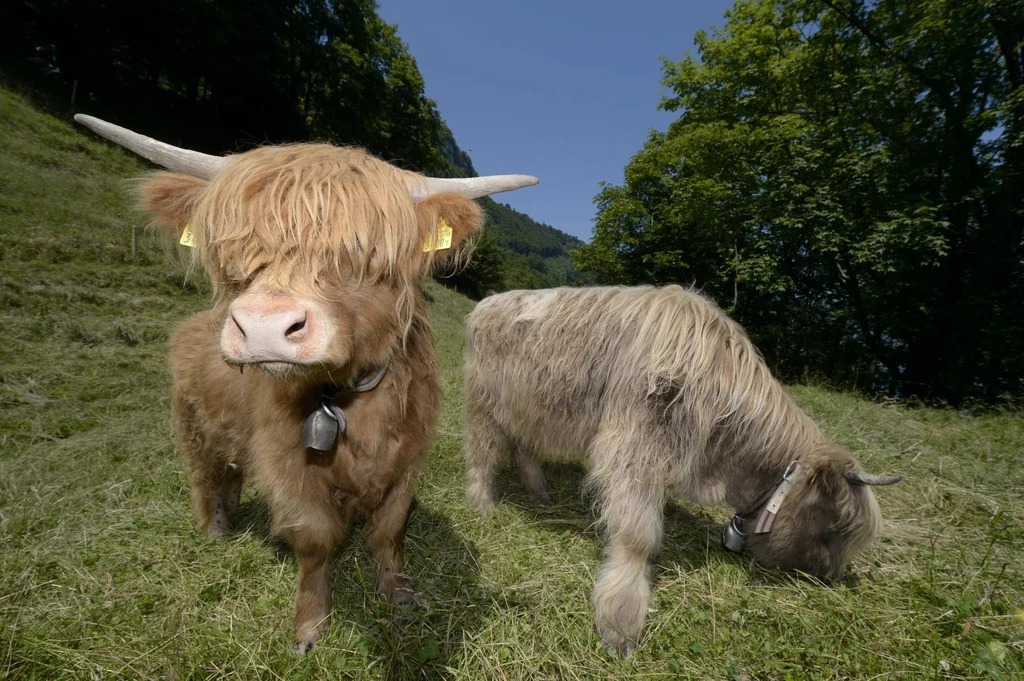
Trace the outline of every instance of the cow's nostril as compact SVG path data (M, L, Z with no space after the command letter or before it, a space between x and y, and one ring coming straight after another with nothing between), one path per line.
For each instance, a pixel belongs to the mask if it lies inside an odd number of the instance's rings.
M244 328L239 322L237 318L232 313L231 319L235 326L238 332L244 340L246 338L246 334Z
M303 330L306 324L305 317L303 319L294 323L287 329L285 334L286 338L294 335L298 333Z

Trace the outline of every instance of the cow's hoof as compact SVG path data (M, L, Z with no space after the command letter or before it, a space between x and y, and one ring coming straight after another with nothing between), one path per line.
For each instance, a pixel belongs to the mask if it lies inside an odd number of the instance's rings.
M494 510L494 503L489 501L471 505L472 510L481 518L485 518L492 514Z
M319 627L301 626L296 627L296 631L294 639L294 648L297 654L306 654L313 650L320 639L328 633L329 629L329 622L324 620Z
M382 584L379 588L380 593L391 603L398 606L418 608L422 605L416 592L411 586L411 582L401 573L395 577L391 584Z
M481 517L486 517L493 511L495 503L495 494L492 486L479 483L472 483L467 486L466 495L468 505Z
M218 538L227 536L230 532L230 526L225 523L223 524L215 521L211 523L207 531L209 536L212 538Z
M389 599L392 603L399 606L417 608L421 607L421 603L418 594L412 588L406 587L399 587L394 589L392 595Z
M548 489L542 490L530 490L529 493L531 499L534 503L545 506L549 506L553 504L553 500Z
M619 632L609 628L599 628L599 633L601 637L603 650L610 655L624 659L630 657L637 648L637 642L624 636Z
M307 638L302 640L297 640L294 645L295 652L303 655L312 651L316 646L316 642L315 638Z

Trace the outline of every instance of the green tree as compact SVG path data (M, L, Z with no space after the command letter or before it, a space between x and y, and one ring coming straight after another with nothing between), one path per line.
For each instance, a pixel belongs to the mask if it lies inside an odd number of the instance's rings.
M741 0L727 14L723 28L696 36L699 57L664 63L664 85L671 91L659 106L681 114L665 133L654 133L626 169L624 186L604 186L596 200L599 211L592 243L577 251L577 264L604 282L696 283L745 324L776 370L791 377L809 372L870 389L958 401L970 396L989 398L1024 389L1024 243L1024 3L1019 0Z
M456 266L452 272L442 272L436 277L439 282L475 300L479 300L484 297L504 290L507 277L505 259L503 252L489 232L484 230L477 239L472 248L471 258L467 264Z
M377 16L375 0L152 0L141 3L122 0L15 0L0 6L0 57L4 69L62 86L64 92L76 91L76 110L96 113L144 132L205 151L220 153L240 151L260 144L315 139L360 146L398 165L431 173L444 173L448 167L441 150L444 124L433 102L424 95L424 83L414 60L392 26Z

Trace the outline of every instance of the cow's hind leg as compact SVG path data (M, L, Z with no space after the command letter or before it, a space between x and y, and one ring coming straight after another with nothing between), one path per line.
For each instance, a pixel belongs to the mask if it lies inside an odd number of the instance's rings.
M221 464L215 472L216 477L211 481L209 488L200 492L206 496L194 502L202 505L203 510L208 513L209 520L208 531L213 536L219 536L229 533L231 528L230 518L239 505L243 479L242 470L235 464Z
M617 470L596 470L592 481L601 493L603 523L607 535L604 559L594 587L593 600L596 626L606 651L627 658L638 644L644 623L650 595L649 559L659 550L662 533L665 493L662 487L644 482L644 471L624 467Z
M194 405L178 391L175 396L175 415L177 423L178 446L185 458L187 472L190 483L193 510L199 529L213 536L224 535L230 531L230 514L238 507L243 478L242 470L235 464L227 462L227 458L217 445L217 438L205 428Z
M551 504L551 496L543 472L540 460L531 452L521 445L515 448L513 459L521 481L527 490L532 500L540 504Z
M495 479L498 470L510 451L510 443L507 437L491 414L483 408L474 408L472 401L468 410L468 431L466 435L465 454L467 473L467 502L478 514L485 515L491 511L496 498Z
M241 494L244 480L243 472L240 466L234 462L226 464L227 472L224 485L222 487L222 494L223 502L229 518L240 505Z
M369 514L367 544L378 565L378 591L389 601L398 605L406 605L415 601L416 596L409 579L404 573L402 550L404 543L405 527L408 511L413 495L416 474L407 472L402 478L387 494L379 506Z

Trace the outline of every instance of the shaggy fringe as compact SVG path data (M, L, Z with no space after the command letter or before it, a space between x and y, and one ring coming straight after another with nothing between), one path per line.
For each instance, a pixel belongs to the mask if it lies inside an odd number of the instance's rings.
M662 288L644 288L633 294L611 296L602 307L607 315L625 321L625 326L635 330L618 355L618 363L624 374L642 377L646 382L646 398L675 391L663 406L666 416L674 405L683 405L689 433L688 450L696 452L727 446L735 455L770 456L773 465L787 465L789 452L826 440L820 430L787 395L775 379L740 325L728 317L711 301L693 291L675 285ZM728 442L712 442L716 435L720 437L729 433Z
M192 257L210 273L219 294L225 287L243 283L258 272L267 273L271 285L284 289L308 288L323 294L327 278L353 278L359 282L392 281L400 293L397 313L406 335L413 322L421 277L431 268L435 253L423 251L424 236L420 233L414 206L405 181L408 174L360 150L323 145L299 144L263 147L237 157L210 184L193 209L191 225L195 241Z

